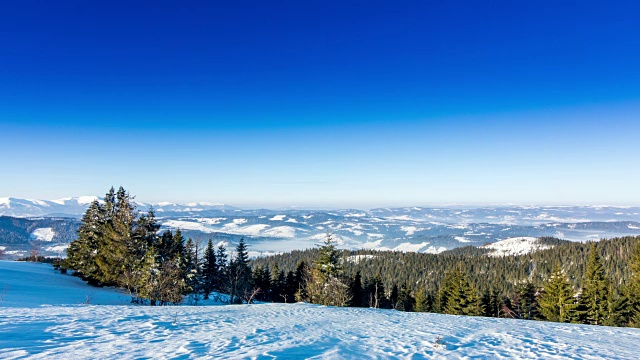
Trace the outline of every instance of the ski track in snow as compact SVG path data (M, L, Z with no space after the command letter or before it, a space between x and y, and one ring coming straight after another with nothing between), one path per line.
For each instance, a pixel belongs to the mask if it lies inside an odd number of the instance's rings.
M481 358L505 359L509 358L638 359L640 329L603 327L531 321L470 317L356 308L337 308L305 304L277 304L155 307L127 305L78 305L87 293L95 293L94 303L115 304L127 303L126 295L109 288L91 288L72 276L58 274L48 265L0 261L0 287L9 284L5 300L0 302L0 359L32 358L37 359L92 359L177 358L232 359L315 358L338 359L365 358L391 358L396 359L437 358L458 359ZM440 336L441 344L435 344Z

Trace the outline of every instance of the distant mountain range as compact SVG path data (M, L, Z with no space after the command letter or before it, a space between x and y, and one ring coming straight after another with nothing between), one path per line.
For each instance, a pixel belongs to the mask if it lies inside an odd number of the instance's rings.
M53 216L80 217L91 203L96 200L102 201L102 198L95 196L81 196L51 200L22 199L9 197L0 198L0 215L4 215L18 217ZM140 202L136 202L139 210L146 211L152 206L159 213L199 213L205 211L232 211L237 209L237 208L221 204L217 204L202 202L183 204L176 204L168 202L162 202L155 204L149 204Z
M203 203L178 204L163 202L155 204L137 203L139 211L145 211L153 206L163 229L181 229L186 236L205 241L211 238L217 243L222 242L233 245L242 237L248 241L253 255L266 254L313 247L324 239L328 232L333 234L340 247L351 249L374 249L437 253L464 246L479 246L509 239L549 236L575 241L596 240L609 237L640 234L640 207L590 206L548 206L420 207L382 208L367 210L348 209L336 210L277 210L261 209L249 210L221 204ZM12 254L24 254L30 247L39 246L43 252L56 253L74 237L82 214L97 197L85 196L55 200L32 200L0 197L0 215L10 216L0 221L0 246ZM513 241L517 249L526 247L527 241Z

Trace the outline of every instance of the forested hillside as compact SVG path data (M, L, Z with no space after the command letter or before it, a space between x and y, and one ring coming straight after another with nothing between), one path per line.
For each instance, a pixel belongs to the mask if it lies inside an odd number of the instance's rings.
M40 241L51 242L51 241L68 243L77 237L77 232L80 222L74 219L68 218L36 218L32 219L26 218L18 218L6 216L0 216L0 238L3 244L22 245L27 245L32 241ZM47 230L38 232L38 229Z
M540 286L556 266L560 265L574 286L582 287L582 275L584 271L590 243L570 242L552 238L540 238L540 242L553 246L551 249L543 250L519 256L492 257L486 256L489 250L475 247L467 247L456 249L439 254L427 254L408 252L374 251L369 250L349 251L340 251L340 258L344 266L345 275L352 277L358 272L365 278L371 278L379 274L386 288L405 283L430 288L438 288L446 272L460 266L468 274L469 280L477 290L483 291L488 288L504 293L513 291L518 282L529 279L536 285ZM601 254L605 271L613 283L620 284L629 279L630 273L628 262L634 248L640 241L640 237L624 237L596 242L596 248ZM253 266L272 266L276 262L279 268L286 271L295 269L297 263L302 260L310 264L318 255L319 249L310 249L299 251L254 259Z

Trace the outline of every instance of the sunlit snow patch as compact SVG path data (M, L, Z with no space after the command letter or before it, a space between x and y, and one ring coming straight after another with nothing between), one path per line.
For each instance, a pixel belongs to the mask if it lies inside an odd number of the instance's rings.
M52 228L38 228L31 233L32 238L39 241L45 241L49 242L53 240L55 233Z
M510 238L490 244L484 245L480 247L493 250L493 252L489 253L490 256L499 256L522 255L535 251L552 248L550 245L539 244L537 238L533 237L518 237L516 238Z

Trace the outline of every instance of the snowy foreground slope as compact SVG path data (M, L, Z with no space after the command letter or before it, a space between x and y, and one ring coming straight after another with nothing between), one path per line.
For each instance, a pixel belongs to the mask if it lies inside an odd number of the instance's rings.
M268 304L264 305L151 307L120 305L80 305L88 291L94 291L94 303L118 303L127 299L122 294L108 289L99 290L83 286L71 277L57 274L47 265L0 262L0 290L8 284L4 300L0 302L0 358L219 358L332 358L336 359L365 358L576 358L583 359L618 358L637 359L640 352L640 329L602 327L416 313L405 313L388 310L335 308L303 304ZM70 305L48 305L66 302ZM27 281L29 286L17 285Z

